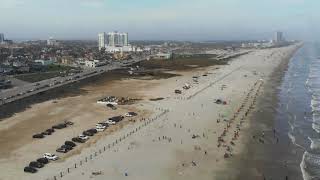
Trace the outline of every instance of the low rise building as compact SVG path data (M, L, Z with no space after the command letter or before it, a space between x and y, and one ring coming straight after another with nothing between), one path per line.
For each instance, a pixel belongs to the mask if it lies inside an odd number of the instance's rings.
M91 68L93 68L101 66L106 65L106 62L98 60L92 60L94 61L88 60L85 61L85 66Z
M167 60L172 58L172 53L159 53L157 54L152 56L151 58L154 59L163 59Z
M75 60L76 59L71 56L63 56L61 59L61 64L66 65L73 65L75 61Z
M133 52L134 50L135 49L131 46L120 46L122 47L118 46L120 47L116 46L106 46L105 49L107 52L115 53L116 52Z
M53 61L51 60L47 60L40 59L33 61L37 63L38 63L44 66L47 66L53 64Z

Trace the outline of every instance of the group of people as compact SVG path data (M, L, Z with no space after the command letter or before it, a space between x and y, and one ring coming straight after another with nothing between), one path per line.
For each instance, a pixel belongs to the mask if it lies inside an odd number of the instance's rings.
M226 121L226 126L223 131L221 135L218 138L218 145L216 145L220 148L221 146L226 148L226 150L224 154L224 158L228 158L228 157L232 156L232 146L236 145L235 144L235 141L239 138L240 134L241 127L245 119L249 114L252 109L253 109L256 102L256 99L260 90L261 86L263 85L263 81L259 81L255 82L254 86L250 89L243 102L233 115L231 119L227 120ZM241 121L237 124L235 130L233 131L233 135L229 145L226 139L227 134L229 133L232 126L236 121L239 116L241 116L242 117L238 119ZM220 122L220 119L218 119L217 122Z

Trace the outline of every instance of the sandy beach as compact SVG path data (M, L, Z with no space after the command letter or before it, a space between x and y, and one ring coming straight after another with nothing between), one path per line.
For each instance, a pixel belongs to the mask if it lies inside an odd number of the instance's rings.
M249 130L256 128L252 118L253 112L258 111L257 106L266 85L274 73L281 64L289 59L301 44L296 44L290 46L260 50L254 49L249 53L233 59L228 64L197 68L186 71L180 70L167 72L179 75L161 79L130 79L126 78L87 85L81 88L84 93L46 101L35 104L21 112L0 121L0 164L0 179L80 179L140 179L152 179L156 180L173 179L235 179L241 175L240 169L232 168L228 171L230 166L241 163L244 148L247 144L247 138L252 136ZM138 113L137 117L127 118L119 124L99 134L69 153L64 155L57 153L62 158L56 162L49 163L36 174L27 174L23 172L23 167L29 162L38 158L45 152L55 152L56 148L66 140L78 135L84 130L94 126L98 122L117 115L122 115L130 110ZM137 98L141 99L134 104L121 106L115 111L95 103L98 99L108 95ZM65 120L70 120L76 124L43 139L37 140L31 139L33 134ZM256 140L263 141L264 132L255 132ZM192 87L186 91L181 88L186 82ZM254 176L258 178L264 177L258 172L253 172ZM165 99L157 101L152 101L148 99L161 97ZM174 89L181 89L182 94L175 94ZM197 84L192 80L195 75L199 77ZM218 98L226 103L214 103Z

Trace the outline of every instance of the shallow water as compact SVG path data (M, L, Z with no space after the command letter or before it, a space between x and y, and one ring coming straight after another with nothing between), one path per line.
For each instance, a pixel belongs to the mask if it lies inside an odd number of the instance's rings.
M300 166L302 175L305 180L320 179L320 109L320 44L312 43L306 43L295 55L291 60L282 82L278 96L280 106L278 108L275 118L276 128L281 130L283 132L287 132L289 138L296 148L302 149L304 152L301 158L300 154L297 158L301 161ZM292 149L288 149L289 152Z

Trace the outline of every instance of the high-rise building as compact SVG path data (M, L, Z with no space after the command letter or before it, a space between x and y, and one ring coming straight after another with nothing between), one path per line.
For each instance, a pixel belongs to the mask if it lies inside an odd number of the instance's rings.
M104 33L99 33L98 36L98 42L99 50L101 50L104 46L106 49L106 51L111 52L122 52L122 51L126 52L133 51L132 45L131 47L129 43L128 33L122 33L115 31L114 32Z
M50 46L54 46L58 45L58 44L57 40L52 37L50 37L47 41L47 45Z
M4 34L2 33L0 33L0 44L3 43L4 43L5 39L4 38Z
M281 32L277 31L279 32L275 32L274 41L278 43L283 42L284 41L283 32Z
M129 33L120 33L116 31L114 32L109 32L107 35L108 42L108 46L114 47L116 46L120 47L127 46L129 45L128 34Z
M124 46L128 46L129 45L128 34L129 33L123 33L121 34L122 40L123 47Z
M103 33L99 33L98 36L98 42L99 50L102 50L100 49L105 48L106 40L106 35L103 31Z

